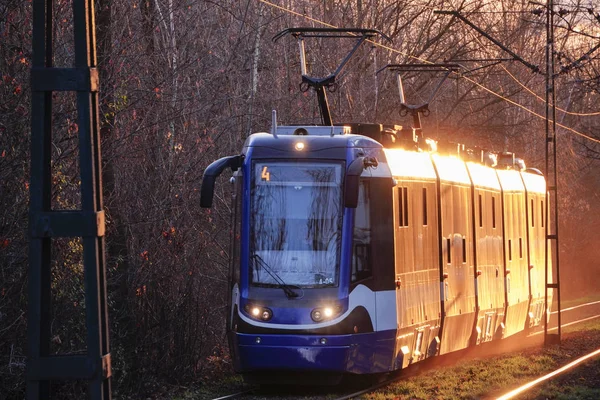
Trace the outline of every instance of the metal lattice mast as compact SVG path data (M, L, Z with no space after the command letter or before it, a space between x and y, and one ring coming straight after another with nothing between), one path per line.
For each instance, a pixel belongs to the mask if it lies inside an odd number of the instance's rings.
M29 255L29 296L27 382L27 399L50 399L50 380L83 380L88 382L88 399L111 399L110 379L111 367L109 348L104 232L105 228L102 193L98 98L98 82L95 35L94 4L93 0L73 0L75 59L72 68L53 68L53 0L33 0L33 60L31 74L32 103L31 169L29 231L30 242ZM51 242L58 237L81 237L83 245L84 283L86 314L86 354L50 354L51 272ZM52 176L51 163L52 117L52 94L56 91L76 92L81 184L81 210L52 210L51 201Z
M545 219L546 238L545 243L545 298L544 327L544 341L545 345L561 342L561 315L560 282L558 226L558 189L557 158L556 111L556 98L554 64L554 9L553 0L548 0L546 12L547 16L546 71L546 118L545 122L546 134L546 150L545 154L546 160L545 173L547 185ZM548 291L556 289L558 331L556 335L549 335L548 330ZM550 273L555 271L550 282Z

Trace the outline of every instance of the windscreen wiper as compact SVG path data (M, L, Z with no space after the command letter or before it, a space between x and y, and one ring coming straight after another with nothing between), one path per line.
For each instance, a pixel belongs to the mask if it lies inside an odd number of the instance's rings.
M270 267L268 265L258 254L254 254L250 256L250 260L254 260L255 264L262 268L276 281L278 285L285 293L288 299L299 297L298 293L292 290L291 286L286 284L278 274Z

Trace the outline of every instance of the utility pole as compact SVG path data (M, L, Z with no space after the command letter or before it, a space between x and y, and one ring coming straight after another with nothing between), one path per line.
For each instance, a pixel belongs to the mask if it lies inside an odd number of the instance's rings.
M104 234L105 228L102 193L100 141L99 130L98 81L93 0L72 0L74 28L74 66L69 68L55 68L53 64L54 0L33 0L33 58L31 74L32 116L29 236L28 348L27 367L27 400L51 399L50 381L80 380L88 382L87 397L94 400L106 400L111 398L111 361L109 347ZM82 354L50 354L52 298L51 291L52 240L61 237L80 237L83 244L84 284L86 315L86 352ZM81 184L81 210L53 210L51 202L52 188L52 110L53 92L76 92Z
M560 344L561 338L561 308L559 256L558 215L558 180L557 163L556 106L554 47L554 7L553 0L548 0L546 14L546 34L547 38L546 45L546 88L545 95L546 109L545 120L546 138L545 157L546 161L545 172L547 188L546 195L546 203L547 207L545 218L546 239L545 244L545 302L546 306L544 314L544 345ZM548 291L556 289L557 311L557 334L548 334ZM554 267L557 273L550 275Z

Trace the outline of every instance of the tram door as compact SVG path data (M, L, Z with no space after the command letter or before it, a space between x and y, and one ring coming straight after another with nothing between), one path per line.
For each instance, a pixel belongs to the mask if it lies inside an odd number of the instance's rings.
M421 180L397 179L398 183L394 190L394 204L396 291L398 330L396 346L396 359L399 367L403 367L437 353L439 340L438 336L440 309L440 295L438 259L438 222L436 206L436 180Z
M433 158L439 178L441 228L440 233L441 244L440 265L441 272L440 283L442 294L441 299L443 310L441 346L440 350L441 354L466 348L470 343L476 316L476 309L473 250L472 212L471 181L464 162L457 158L443 157L434 155Z

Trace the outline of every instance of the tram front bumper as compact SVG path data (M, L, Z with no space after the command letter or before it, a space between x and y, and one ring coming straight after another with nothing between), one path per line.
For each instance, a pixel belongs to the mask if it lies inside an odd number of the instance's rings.
M347 370L351 339L349 335L335 336L301 335L245 334L235 333L235 343L237 359L236 363L242 373L252 371L271 370L344 372Z

